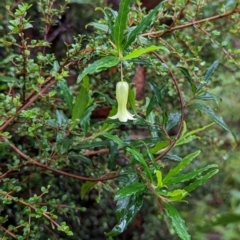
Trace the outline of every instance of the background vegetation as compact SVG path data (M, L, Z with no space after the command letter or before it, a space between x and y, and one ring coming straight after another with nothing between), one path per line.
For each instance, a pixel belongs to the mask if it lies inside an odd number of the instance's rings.
M118 10L118 1L83 1L79 0L65 1L34 0L22 1L5 0L0 2L0 185L0 239L171 239L209 239L238 240L240 234L239 121L240 117L239 106L240 26L239 22L240 4L238 0L200 1L153 1L156 7L145 5L148 1L132 1L130 9L128 0L123 0L118 13L109 8L112 4ZM136 120L124 123L108 118L117 112L117 102L115 98L115 86L122 78L129 83L128 110L135 114Z

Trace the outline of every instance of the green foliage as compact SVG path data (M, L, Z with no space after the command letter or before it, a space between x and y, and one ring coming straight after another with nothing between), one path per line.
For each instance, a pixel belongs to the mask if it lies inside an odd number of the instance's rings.
M176 236L181 239L195 239L190 217L186 213L192 209L184 202L193 200L195 192L200 191L213 178L217 178L221 164L210 160L214 152L208 145L202 146L210 131L216 131L215 123L228 133L231 143L239 138L218 113L215 107L224 105L221 94L214 93L214 87L221 85L219 78L220 74L226 74L223 68L237 71L240 65L238 53L230 44L239 29L239 4L217 3L223 7L217 8L204 1L177 1L173 4L168 1L163 1L153 9L147 12L126 0L121 1L118 13L109 8L98 7L94 22L88 23L87 10L84 17L88 27L93 27L85 36L66 32L69 26L64 19L82 21L80 17L69 14L74 8L74 3L83 8L90 3L83 1L45 1L15 4L14 1L8 0L5 11L1 9L0 44L1 51L0 98L0 234L3 239L94 239L93 234L98 239L102 239L123 236L145 208L145 204L158 208L157 220L161 221L161 226L172 239ZM239 222L239 212L231 213L225 213L210 223L209 228L204 225L198 228L205 232L217 226ZM130 82L133 77L134 82L124 100L126 105L116 104L114 89L117 82L122 81ZM128 106L135 112L132 121L122 122L108 118L124 108L126 114ZM90 230L97 221L103 223L96 233ZM230 18L235 25L226 21L224 27L216 20ZM135 69L140 65L145 70L133 76ZM62 43L62 48L57 48L55 41ZM145 239L150 239L150 230ZM94 213L89 213L94 205ZM112 220L115 212L116 219ZM102 213L98 206L102 206Z

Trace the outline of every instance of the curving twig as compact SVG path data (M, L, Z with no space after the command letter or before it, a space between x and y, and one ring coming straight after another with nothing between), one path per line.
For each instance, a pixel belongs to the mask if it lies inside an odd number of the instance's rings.
M179 97L181 108L181 117L178 130L176 135L174 139L172 140L171 140L170 144L164 152L163 152L158 156L157 156L155 160L159 160L160 159L168 153L174 146L182 131L184 119L184 111L185 105L184 101L180 88L179 88L177 80L172 70L170 69L169 68L169 72L170 74L177 91ZM153 53L157 58L158 59L165 64L167 63L164 60L158 53L155 52Z

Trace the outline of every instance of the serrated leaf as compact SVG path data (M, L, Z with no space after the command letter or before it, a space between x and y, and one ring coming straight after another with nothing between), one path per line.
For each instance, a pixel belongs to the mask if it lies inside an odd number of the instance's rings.
M179 176L172 177L172 178L168 180L168 186L171 185L177 184L189 181L195 178L197 178L201 176L202 174L203 173L209 170L214 168L215 170L218 166L215 164L210 164L209 166L203 167L199 169L195 169L188 173L184 174L182 174Z
M86 194L98 183L96 182L92 182L88 181L84 183L83 183L81 187L81 199L83 199Z
M156 170L154 171L157 178L157 188L162 188L163 186L162 176L162 172L158 170Z
M83 81L83 83L78 95L76 99L76 101L73 107L72 116L72 120L71 129L73 129L77 124L77 119L79 119L80 120L87 107L89 99L89 78L87 77L85 77Z
M145 190L146 188L146 184L137 182L135 182L121 189L117 192L115 196L115 200L118 200L125 197L128 197L139 192L141 192Z
M169 197L171 201L180 201L189 193L183 189L175 189L175 190L168 192L167 192L166 196L168 196Z
M217 169L213 169L215 170L212 170L205 174L205 175L200 177L188 186L185 188L184 189L188 192L190 192L197 188L201 185L205 183L208 179L215 175L219 170Z
M153 92L158 104L159 104L159 105L163 110L165 109L164 104L165 103L164 98L165 94L167 90L167 86L166 85L162 85L160 88L156 83L152 82L149 82L150 87Z
M196 96L195 99L201 100L203 101L207 101L214 100L216 102L217 106L221 100L222 99L217 96L209 92L203 92L205 93Z
M147 107L146 113L146 117L150 116L149 115L155 107L157 103L157 101L155 96L154 94L151 98Z
M154 8L149 14L142 19L142 20L137 26L129 35L125 44L124 45L123 50L130 46L132 42L133 43L135 41L136 37L144 31L151 26L152 22L154 21L156 16L163 7L163 4L167 1L162 1L159 5Z
M201 82L197 87L197 91L198 91L203 88L203 86L207 84L212 76L214 72L218 66L219 64L219 60L215 61L213 63L207 70L201 81Z
M123 57L123 60L127 60L140 57L142 55L150 52L155 51L160 49L165 51L168 52L170 51L166 48L162 46L155 46L154 45L147 47L143 48L135 49L131 52Z
M115 21L115 23L113 27L113 30L114 42L117 48L119 53L121 53L123 48L124 30L125 30L127 25L128 15L130 8L130 0L121 0L119 7L119 10L118 15Z
M196 152L190 154L182 159L182 160L178 165L171 169L165 177L164 176L163 183L167 185L168 185L168 180L169 180L176 175L191 163L192 160L197 157L200 153L200 151L196 151Z
M100 72L109 68L115 66L119 63L119 58L114 56L107 56L98 60L93 63L88 65L84 70L78 77L77 82L78 83L87 75Z
M185 225L185 222L181 217L176 209L172 204L165 202L165 210L170 219L171 219L172 225L177 235L183 240L190 240L191 238L189 234L188 233L187 229Z
M60 89L60 93L63 97L67 105L70 112L72 112L73 106L73 98L69 88L67 85L66 80L65 81L64 79L59 81L58 80L57 85Z
M153 179L149 168L148 165L144 159L143 155L136 149L128 147L127 148L127 152L129 152L131 156L139 162L142 166L147 175L148 179L152 182L153 182Z
M117 201L116 212L118 222L114 227L111 232L105 234L108 236L114 236L118 235L123 232L132 221L136 215L140 210L142 206L143 202L143 200L142 195L131 195L131 196L124 198L120 199Z
M196 109L200 110L200 111L205 113L206 114L217 124L227 131L232 134L235 140L236 140L236 136L235 135L227 125L223 119L223 118L218 116L210 107L202 104L197 103L193 103L195 104L190 105Z

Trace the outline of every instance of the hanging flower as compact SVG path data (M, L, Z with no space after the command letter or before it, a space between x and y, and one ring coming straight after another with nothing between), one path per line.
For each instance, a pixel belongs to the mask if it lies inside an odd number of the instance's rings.
M129 120L135 120L134 115L131 114L127 109L127 102L128 98L129 86L127 82L121 81L117 83L116 88L116 98L118 103L118 107L117 114L109 118L114 119L119 119L120 122L126 122Z

